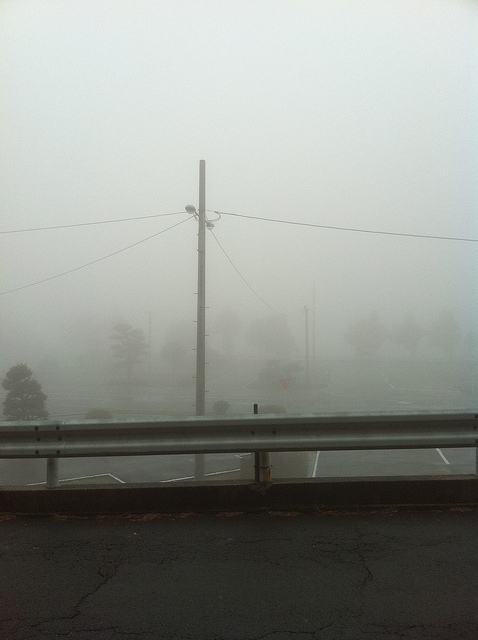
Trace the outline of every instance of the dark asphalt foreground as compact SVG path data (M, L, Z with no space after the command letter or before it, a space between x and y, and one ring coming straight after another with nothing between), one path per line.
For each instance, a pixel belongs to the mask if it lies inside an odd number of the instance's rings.
M456 508L452 509L297 513L286 512L197 514L108 517L0 517L0 640L48 639L99 640L339 640L368 639L446 640L478 638L478 508Z

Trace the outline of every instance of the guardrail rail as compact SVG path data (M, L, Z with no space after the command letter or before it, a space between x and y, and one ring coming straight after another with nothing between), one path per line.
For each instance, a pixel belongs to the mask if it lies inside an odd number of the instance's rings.
M4 422L0 424L0 458L47 458L47 486L58 486L58 458L77 457L225 453L249 453L281 451L325 451L391 449L414 449L472 447L477 448L477 473L478 469L478 416L475 412L463 413L436 413L423 412L411 414L308 414L286 415L254 415L239 417L214 417L89 420Z

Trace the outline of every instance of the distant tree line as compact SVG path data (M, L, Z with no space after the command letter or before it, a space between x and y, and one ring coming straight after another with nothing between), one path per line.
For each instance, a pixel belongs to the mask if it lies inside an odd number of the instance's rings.
M411 358L415 357L417 350L425 338L431 346L438 348L450 358L451 358L459 346L462 339L462 333L455 317L450 311L444 311L435 319L427 329L421 326L413 315L409 314L402 322L389 331L381 321L375 316L361 319L351 326L345 336L348 343L354 350L357 356L371 356L376 354L384 345L387 340L406 350Z

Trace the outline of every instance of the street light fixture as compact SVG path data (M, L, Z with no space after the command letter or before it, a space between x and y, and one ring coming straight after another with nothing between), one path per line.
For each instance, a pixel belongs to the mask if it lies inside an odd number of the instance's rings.
M221 219L221 215L218 212L218 217L213 219L214 220L206 220L206 228L209 230L211 230L215 227L214 222L216 222Z

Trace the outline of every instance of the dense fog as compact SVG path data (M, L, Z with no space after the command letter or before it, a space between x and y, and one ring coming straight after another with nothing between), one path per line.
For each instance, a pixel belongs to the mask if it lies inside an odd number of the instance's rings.
M96 406L118 413L194 413L198 222L184 207L198 204L199 160L206 160L206 210L215 227L207 230L206 411L213 414L218 401L228 402L228 412L250 412L254 401L293 411L315 411L468 408L476 406L478 291L477 144L478 78L477 4L463 0L400 1L288 0L234 2L209 0L68 2L8 0L0 4L0 180L2 277L0 294L1 377L17 363L26 363L42 384L51 416L81 415ZM128 372L115 357L115 327L125 324L144 333L141 353Z

